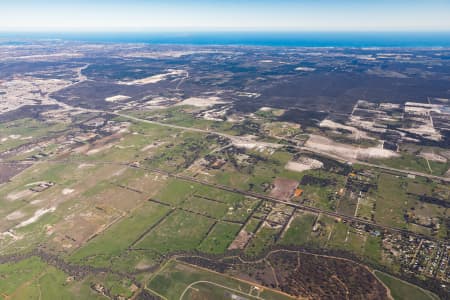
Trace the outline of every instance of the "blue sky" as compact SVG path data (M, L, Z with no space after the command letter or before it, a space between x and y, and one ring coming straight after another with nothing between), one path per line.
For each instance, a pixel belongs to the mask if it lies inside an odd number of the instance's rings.
M450 0L240 0L219 1L215 0L121 0L4 0L0 0L0 31L159 31L163 30L186 31L236 30L313 31L450 31Z

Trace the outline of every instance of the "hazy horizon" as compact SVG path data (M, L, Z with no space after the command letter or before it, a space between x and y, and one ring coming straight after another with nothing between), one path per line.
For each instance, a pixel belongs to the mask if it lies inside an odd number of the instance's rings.
M347 0L339 1L327 0L317 1L307 0L303 1L285 0L240 1L234 0L225 2L214 0L187 1L175 0L170 2L157 0L152 1L132 0L126 2L115 0L88 1L84 0L73 1L61 0L5 0L0 5L0 32L36 32L53 31L76 32L118 32L131 31L135 32L166 31L304 31L331 31L339 32L352 31L379 32L450 31L450 2L441 0L422 1L418 0L374 1Z

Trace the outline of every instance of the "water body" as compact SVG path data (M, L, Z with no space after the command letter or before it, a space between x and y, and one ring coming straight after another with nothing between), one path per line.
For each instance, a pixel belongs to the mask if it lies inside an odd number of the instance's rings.
M0 43L7 43L20 42L24 40L49 39L57 39L86 42L105 43L135 43L158 44L191 45L233 45L266 46L311 47L398 47L403 48L426 47L450 47L450 32L372 32L368 33L360 32L248 32L212 32L178 33L172 32L150 33L109 33L0 33Z

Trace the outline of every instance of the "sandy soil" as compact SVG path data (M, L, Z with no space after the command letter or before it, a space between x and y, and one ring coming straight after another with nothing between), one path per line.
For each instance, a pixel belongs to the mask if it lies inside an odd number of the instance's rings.
M25 190L8 194L6 197L8 200L13 201L23 198L24 198L33 194L33 192L31 190L27 189L28 190Z
M53 212L57 209L54 207L50 207L52 208L44 209L38 209L31 218L28 219L22 222L15 227L18 228L24 227L33 223L37 221L42 216L50 212Z
M336 129L341 129L346 130L351 132L351 137L356 139L357 140L362 138L367 139L372 139L374 138L368 136L366 132L360 130L355 127L345 125L335 122L331 120L325 119L318 126L323 127L335 130Z
M317 70L315 68L305 67L298 67L294 69L297 71L310 72Z
M390 150L383 149L381 144L377 147L361 148L354 146L336 142L328 138L316 135L311 135L305 145L316 150L335 155L347 159L352 160L364 158L387 158L394 157L398 156L398 154Z
M93 155L105 150L109 149L115 145L113 144L107 144L105 145L104 145L100 147L90 150L85 154L89 155Z
M131 81L119 81L118 84L127 85L144 85L148 84L157 83L161 81L166 79L167 77L172 76L181 75L185 73L185 71L183 70L169 70L169 72L167 73L159 74L152 76L144 78Z
M252 236L252 234L244 230L241 230L234 240L230 245L228 248L228 250L241 249L243 249L248 242Z
M88 168L91 167L95 167L95 164L84 163L80 163L82 164L79 164L78 169Z
M62 190L62 194L64 195L68 195L74 192L76 190L72 189L66 188Z
M270 196L274 197L278 199L287 200L289 200L293 194L299 183L295 180L280 178L276 178L273 183L274 187L270 192Z
M323 163L317 160L310 158L305 157L301 157L298 161L290 161L285 165L285 169L296 172L301 172L314 169L318 169L323 167Z
M6 219L9 220L16 220L21 218L25 216L25 214L19 210L15 211L6 216Z
M198 107L209 107L218 104L223 104L228 103L215 96L210 96L212 97L192 97L182 101L177 104L178 105L190 105Z
M26 105L38 105L55 104L54 100L50 99L49 95L71 84L69 81L54 79L40 79L28 76L25 76L20 78L16 78L12 80L0 83L0 113L14 110Z
M134 52L125 54L124 57L143 58L151 58L155 59L162 58L166 58L170 57L174 58L178 58L189 55L197 54L220 53L230 53L226 51L212 50L183 50L185 51L177 50L170 50L168 51L159 51L149 52L145 51L139 52Z
M446 163L447 162L447 158L438 154L430 152L422 152L421 151L420 156L430 161L434 161L442 163Z
M113 96L105 98L105 101L109 102L113 102L126 100L130 98L129 96L123 95L117 95Z

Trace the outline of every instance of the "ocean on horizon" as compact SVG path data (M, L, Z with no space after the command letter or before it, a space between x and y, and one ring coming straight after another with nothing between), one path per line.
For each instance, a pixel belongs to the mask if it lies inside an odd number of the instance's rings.
M157 44L188 45L214 45L269 46L302 47L354 47L358 48L369 47L394 47L406 48L429 47L450 47L450 32L370 32L191 32L180 33L172 32L149 33L125 32L115 33L111 32L95 33L0 33L0 42L16 42L28 40L59 39L73 41L101 43L134 43Z

